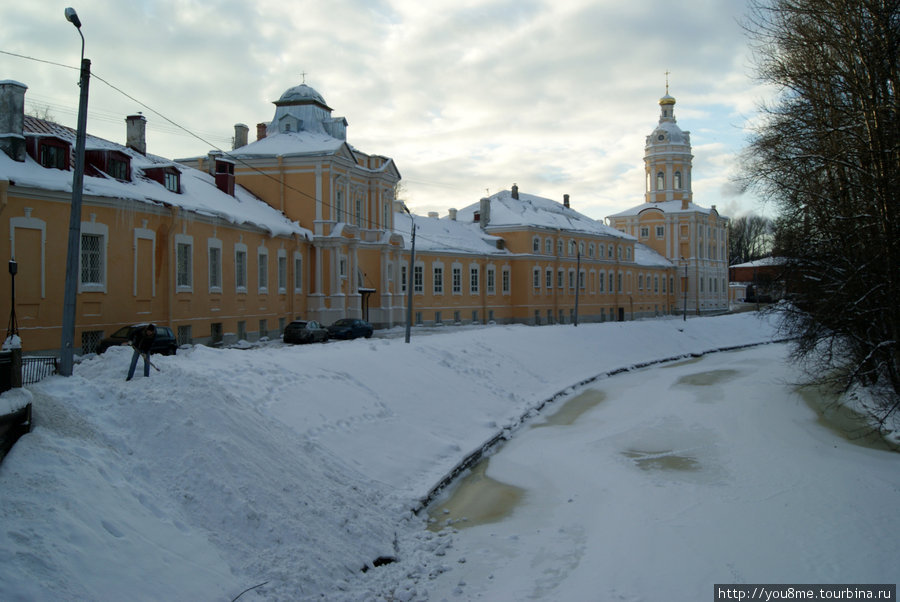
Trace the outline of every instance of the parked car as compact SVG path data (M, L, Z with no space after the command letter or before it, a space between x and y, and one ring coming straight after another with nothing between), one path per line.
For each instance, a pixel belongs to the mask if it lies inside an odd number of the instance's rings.
M373 326L369 323L360 319L345 318L338 320L329 326L327 328L330 337L340 339L353 339L361 337L370 338L373 333Z
M109 347L123 345L130 345L131 337L135 331L145 328L148 323L141 323L122 327L109 336L101 340L96 349L97 354L103 354ZM151 353L157 353L165 355L172 355L176 354L178 344L175 336L171 328L154 324L156 331L156 336L151 349Z
M299 321L293 321L286 326L283 335L283 339L284 343L297 344L319 342L326 342L329 338L328 330L324 328L317 322L312 320L308 321L297 320Z

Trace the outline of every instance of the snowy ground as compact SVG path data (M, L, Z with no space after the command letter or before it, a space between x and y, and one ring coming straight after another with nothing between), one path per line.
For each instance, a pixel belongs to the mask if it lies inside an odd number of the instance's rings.
M240 600L427 598L429 589L445 573L454 535L431 533L410 509L464 457L501 431L519 427L522 415L577 383L615 369L650 361L772 339L774 328L751 313L713 318L541 327L495 326L414 337L410 346L395 337L294 347L275 344L248 350L184 349L175 357L154 357L161 371L125 383L130 353L121 347L80 363L71 378L53 377L27 390L34 403L34 430L17 444L0 468L0 600L230 600L255 585ZM379 557L396 556L399 562L361 572ZM888 531L897 520L887 515L878 518ZM767 445L772 434L766 432L756 444ZM894 508L899 489L894 479Z

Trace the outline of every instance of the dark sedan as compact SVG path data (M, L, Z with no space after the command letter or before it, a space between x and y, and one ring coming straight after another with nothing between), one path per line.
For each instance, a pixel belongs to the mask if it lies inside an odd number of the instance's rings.
M329 334L328 330L322 327L315 321L305 321L300 320L293 321L286 326L283 335L283 342L293 344L299 344L319 342L326 342L329 338Z
M165 355L175 355L178 345L175 336L170 328L154 324L156 328L156 335L151 349L151 353L159 353ZM97 354L105 352L110 346L129 345L134 332L145 327L146 323L122 327L109 336L101 340L96 349Z
M360 319L345 318L338 320L327 328L330 337L338 339L353 339L361 337L370 338L373 333L373 326L369 323Z

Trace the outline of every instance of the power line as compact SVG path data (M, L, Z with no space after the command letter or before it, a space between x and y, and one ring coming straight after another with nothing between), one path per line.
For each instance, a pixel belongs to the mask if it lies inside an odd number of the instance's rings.
M159 117L171 125L174 129L194 138L258 174L271 179L306 198L316 202L321 200L300 189L294 187L269 174L214 144L202 136L181 125L118 87L96 73L92 72L92 77L105 84L115 91ZM0 50L0 53L24 59L78 71L78 68L56 62ZM472 254L472 250L447 244L419 235L422 239L440 246L446 250L454 250L465 253ZM322 199L322 204L333 210L349 218L355 217L350 211L336 207L331 203ZM96 118L102 121L118 121L121 117L113 117L109 115L95 115ZM360 221L365 221L368 226L378 226L378 223L373 220L359 216ZM66 112L70 111L62 105L57 105L59 110ZM394 228L390 228L392 232L403 235Z

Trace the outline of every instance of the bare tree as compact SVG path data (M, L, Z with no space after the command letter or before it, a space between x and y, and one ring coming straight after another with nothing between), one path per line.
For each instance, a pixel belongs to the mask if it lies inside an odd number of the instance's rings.
M774 223L766 217L754 214L750 214L733 219L729 223L729 261L731 265L752 261L771 255L772 247L774 231Z
M759 78L779 90L775 102L761 108L763 118L750 143L744 168L751 185L777 203L776 252L791 258L789 284L795 295L795 304L784 309L784 326L796 339L795 357L810 361L821 380L832 379L846 388L855 383L887 385L877 416L883 421L898 409L900 398L900 144L900 111L897 106L900 77L900 0L752 0L747 27L754 45Z

